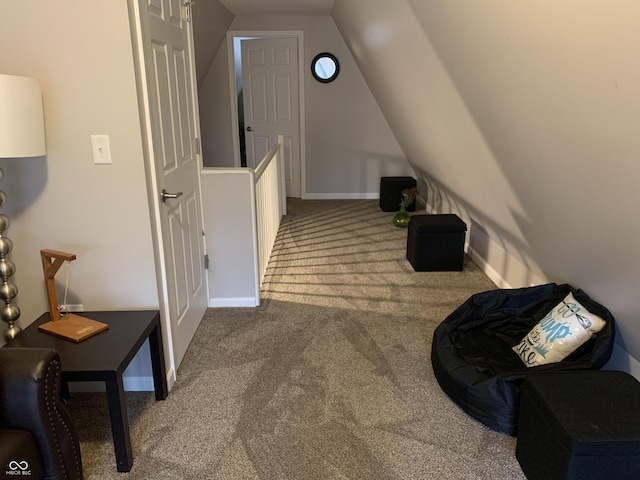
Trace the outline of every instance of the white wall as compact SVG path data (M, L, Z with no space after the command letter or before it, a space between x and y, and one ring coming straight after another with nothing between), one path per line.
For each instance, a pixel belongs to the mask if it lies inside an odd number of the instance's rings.
M255 197L248 192L253 192L255 180L251 170L244 169L205 168L201 174L203 203L205 214L204 220L208 255L211 264L207 272L208 277L209 307L234 307L259 305L259 287L257 283L258 268L255 245L256 238L255 221ZM247 195L239 195L243 191Z
M405 157L335 25L331 17L315 16L311 17L236 17L230 27L231 31L300 30L304 31L305 81L306 161L305 166L306 176L303 180L303 198L331 198L374 197L378 194L380 177L394 175L413 175ZM216 68L224 68L227 75L227 52L225 44L219 51L201 91L200 107L203 131L211 132L217 129L226 128L225 123L230 122L230 116L217 110L224 100L229 106L228 82ZM329 84L322 84L314 80L310 73L310 62L314 56L323 51L334 53L340 61L341 71L337 80ZM232 138L226 137L218 146L222 152L230 152ZM218 167L217 159L213 162L205 149L205 165ZM211 121L204 121L208 115L207 110L211 111ZM225 156L218 161L223 162L229 159ZM209 99L203 104L202 98Z
M198 88L201 86L208 72L210 66L220 46L226 35L227 30L233 19L234 15L223 5L217 0L206 0L208 1L195 2L192 7L193 31L195 50L195 62Z
M336 0L332 15L358 63L399 142L421 178L431 186L430 203L440 211L460 211L470 224L471 241L507 285L518 286L545 280L567 282L584 290L611 310L618 321L618 345L636 358L640 358L640 257L633 251L640 238L640 222L635 221L640 151L640 61L640 4L632 0L529 1L515 2L505 0L428 2L413 0Z
M74 253L78 256L70 267L68 303L83 303L85 310L158 308L155 271L130 34L126 0L103 2L79 2L72 0L3 2L0 17L0 73L34 77L41 82L43 92L47 150L46 158L0 161L6 175L0 186L8 195L5 211L13 221L8 233L15 245L11 257L18 268L14 280L20 290L16 302L23 311L19 324L24 328L48 309L39 250L49 248ZM93 165L90 134L110 135L113 165ZM64 290L64 266L57 277L60 295ZM143 359L139 369L150 372Z
M200 114L200 128L203 163L208 166L233 167L233 147L230 141L232 128L230 118L228 77L225 60L219 58L218 51L226 48L226 34L234 16L228 9L217 0L211 0L204 2L197 2L193 7L193 31L198 90L198 99Z
M233 138L232 122L230 102L230 88L227 57L227 41L225 37L199 89L199 104L202 145L203 163L205 167L234 167Z

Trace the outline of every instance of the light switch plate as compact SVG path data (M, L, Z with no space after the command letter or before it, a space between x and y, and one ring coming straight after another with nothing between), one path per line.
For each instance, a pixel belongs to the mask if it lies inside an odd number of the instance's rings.
M91 135L92 148L93 154L94 164L112 164L110 148L109 135Z

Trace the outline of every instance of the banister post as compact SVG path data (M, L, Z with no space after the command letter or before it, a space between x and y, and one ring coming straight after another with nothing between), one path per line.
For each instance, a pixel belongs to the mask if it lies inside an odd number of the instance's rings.
M279 146L278 157L278 162L280 173L280 188L279 186L280 193L279 197L280 201L280 217L287 214L286 195L286 176L284 158L284 135L277 135L277 142Z

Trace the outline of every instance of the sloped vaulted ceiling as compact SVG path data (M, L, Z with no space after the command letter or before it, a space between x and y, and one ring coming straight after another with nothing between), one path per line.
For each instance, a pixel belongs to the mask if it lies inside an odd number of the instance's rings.
M640 256L634 251L640 237L640 221L636 220L640 171L640 28L640 4L634 0L598 1L485 0L481 2L420 0L336 0L332 15L407 157L429 187L433 202L442 201L442 209L460 212L469 221L472 246L489 257L492 243L504 251L503 259L487 259L512 286L522 286L539 279L567 282L585 290L613 311L619 323L619 344L640 360ZM509 262L519 263L529 274L513 276ZM487 245L473 245L474 238L489 237Z
M283 16L302 15L330 15L335 0L218 0L235 15L239 16L250 15Z
M226 36L226 33L233 20L234 16L229 10L216 0L197 2L194 7L194 21L193 30L194 38L197 81L199 87L201 86L207 74L217 52Z

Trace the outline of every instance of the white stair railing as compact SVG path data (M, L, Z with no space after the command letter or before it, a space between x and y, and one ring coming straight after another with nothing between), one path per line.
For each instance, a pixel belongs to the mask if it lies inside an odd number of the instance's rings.
M283 137L278 135L278 142L258 165L254 172L255 191L257 247L258 284L261 286L282 217L286 212L286 195L284 182Z

